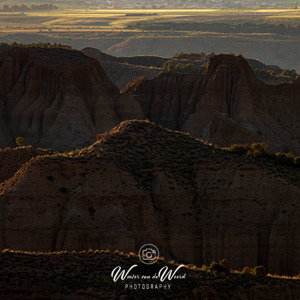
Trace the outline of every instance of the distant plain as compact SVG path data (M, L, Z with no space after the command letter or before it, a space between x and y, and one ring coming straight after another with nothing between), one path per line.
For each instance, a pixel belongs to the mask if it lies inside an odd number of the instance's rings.
M36 42L56 42L67 43L75 48L94 47L110 54L119 56L142 55L156 55L168 57L177 52L191 52L240 53L247 57L258 59L268 64L278 65L282 68L293 69L300 73L300 65L298 58L300 47L300 35L274 32L267 30L263 32L239 32L214 30L193 30L193 23L215 24L222 23L237 25L248 23L274 25L281 24L286 27L297 28L300 22L300 9L260 10L222 10L214 9L190 10L178 9L174 10L158 9L123 10L113 9L97 10L75 9L59 9L61 10L38 11L30 11L22 13L14 13L0 12L0 41L7 42L31 43ZM131 26L138 23L145 24L170 23L170 27L163 29L140 28ZM185 24L191 24L190 30L172 29L172 24Z
M262 22L281 23L295 25L299 25L300 15L300 9L286 9L276 10L272 9L252 10L231 10L209 9L189 10L180 9L174 10L158 9L124 10L115 9L95 10L65 9L63 10L41 11L35 11L20 13L14 13L0 12L0 30L6 32L23 31L56 30L89 31L102 30L107 29L124 30L127 25L133 22L149 21L178 22L188 21L195 22L250 22L264 23Z

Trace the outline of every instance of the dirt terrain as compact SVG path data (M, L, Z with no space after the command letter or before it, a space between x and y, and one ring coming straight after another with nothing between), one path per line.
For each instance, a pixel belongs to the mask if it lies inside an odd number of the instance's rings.
M111 82L97 59L88 57L79 51L56 48L16 47L0 52L0 104L2 108L0 147L14 147L16 137L25 137L25 145L29 145L63 151L85 147L93 143L97 135L109 130L122 121L133 119L149 119L167 128L187 132L196 137L215 143L220 146L229 146L236 143L255 142L263 141L273 151L292 152L296 155L300 154L299 137L299 78L288 83L277 85L269 85L257 79L244 57L229 55L211 56L200 71L188 73L161 72L151 79L144 78L132 82L122 92ZM146 67L137 67L143 57L122 58L124 69L107 61L112 75L114 68L118 68L119 75L130 68L133 72L126 77L119 76L123 82L133 77L137 70ZM163 60L159 57L144 57L145 65L158 64ZM148 68L156 72L158 67Z
M47 251L64 250L105 249L138 252L139 244L151 241L163 251L166 258L198 265L209 264L212 260L226 258L231 262L233 268L238 269L248 266L264 265L270 273L296 275L299 271L299 225L300 169L295 165L287 165L271 157L250 157L208 145L186 134L165 129L157 125L143 121L126 121L99 137L97 142L86 148L60 154L45 155L34 157L26 163L11 177L1 184L0 189L2 214L0 218L0 248Z

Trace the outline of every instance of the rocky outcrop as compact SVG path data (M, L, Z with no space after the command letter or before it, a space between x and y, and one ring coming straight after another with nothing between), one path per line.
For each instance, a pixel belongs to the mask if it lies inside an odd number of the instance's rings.
M139 102L146 117L168 128L185 131L195 136L214 142L218 139L220 146L229 142L236 143L245 143L243 132L250 132L250 140L256 138L266 143L274 151L290 151L300 154L300 135L299 126L300 118L299 114L300 108L300 77L293 82L274 86L268 85L256 79L251 69L244 58L227 55L219 55L211 58L209 66L203 73L192 73L183 75L162 73L151 80L145 80L129 87L123 92L130 95ZM221 113L238 125L229 138L225 135L223 142L216 130L214 119L216 113ZM215 131L217 136L212 135Z
M16 136L24 136L26 145L49 147L58 150L64 150L83 147L95 141L96 134L110 129L121 121L135 117L140 116L139 107L129 100L124 102L119 97L119 91L108 79L100 64L94 59L88 58L80 52L61 49L23 48L12 48L0 53L0 105L1 109L0 136L0 147L13 146Z
M299 168L276 165L272 160L266 161L240 157L221 149L209 146L185 134L170 131L146 122L130 121L121 124L109 133L102 135L96 143L87 148L63 154L36 157L26 164L12 177L1 185L0 248L31 250L117 249L127 252L138 251L140 245L151 242L158 246L165 257L197 265L208 264L213 260L227 258L235 270L246 266L265 265L269 272L281 274L296 274L300 264L299 247L300 235L299 230L300 210L298 201L300 197Z

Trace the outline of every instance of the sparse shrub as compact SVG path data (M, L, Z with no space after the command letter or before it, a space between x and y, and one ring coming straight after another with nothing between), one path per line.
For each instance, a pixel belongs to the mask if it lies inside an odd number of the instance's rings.
M207 271L209 270L214 273L226 272L230 272L230 266L229 262L225 259L223 259L219 261L219 263L215 261L212 262L209 267L205 265L202 266L202 271Z
M300 166L300 156L294 158L294 163L295 165Z
M246 154L247 157L252 157L253 155L253 154L252 150L248 150Z
M191 63L187 64L183 64L179 63L175 65L176 64L166 62L163 66L164 71L166 71L170 73L186 73L194 71L196 71L196 67L192 64Z
M215 261L214 261L210 264L209 269L210 271L214 273L227 272L227 268L226 271L220 264Z
M0 48L1 50L5 50L9 48L15 48L13 47L24 48L35 48L54 49L58 49L73 50L71 46L65 44L57 43L41 42L28 44L24 44L15 42L9 43L11 44L1 42L0 44Z
M204 266L203 264L201 270L204 271L208 271L209 269L209 267L204 264Z
M43 151L49 154L53 154L54 152L54 150L50 148L45 148L47 149L43 149Z
M289 152L290 153L286 153L285 155L286 163L289 164L293 164L294 162L294 155L293 154Z
M247 157L261 158L265 158L275 161L273 162L279 165L300 166L300 157L296 157L291 153L281 153L279 152L275 154L275 153L270 152L265 144L261 143L253 143L255 144L251 144L239 145L235 144L229 147L225 148L228 151L236 153L240 155L244 155Z
M25 141L24 137L17 137L15 141L18 146L23 146L25 142Z
M246 150L248 145L241 145L236 144L232 145L233 146L227 148L228 151L234 152L242 155L246 153L247 152Z
M275 154L276 163L277 162L281 164L289 165L293 165L295 160L294 159L294 155L291 153L281 153L279 152Z
M203 52L197 53L193 52L189 53L179 52L181 53L176 53L172 56L175 58L184 59L200 59L205 56L205 53Z
M220 272L221 270L221 268L219 264L215 261L214 261L210 264L209 269L210 271L216 273Z
M253 270L254 269L247 267L249 266L245 266L241 272L241 274L250 274L248 275L252 274Z
M252 273L253 275L258 276L265 276L267 275L266 268L263 266L257 266L253 269Z
M284 69L281 74L281 76L285 76L289 77L294 78L298 75L297 74L295 70L290 70Z
M222 267L223 271L228 272L230 272L230 266L229 262L225 259L221 259L223 260L220 260L219 265Z
M270 69L266 70L257 68L255 70L254 68L254 73L256 77L264 80L272 79L276 78L275 73L273 70L268 70Z

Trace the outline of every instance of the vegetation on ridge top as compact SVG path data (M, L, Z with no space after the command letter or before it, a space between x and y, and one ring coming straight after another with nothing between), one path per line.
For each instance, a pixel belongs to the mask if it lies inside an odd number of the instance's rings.
M123 252L106 250L64 251L46 253L38 252L14 251L6 249L0 253L1 272L0 293L1 297L16 289L16 282L18 282L17 288L22 291L22 297L34 294L37 298L42 295L55 293L66 299L71 299L76 295L88 289L90 294L94 292L104 297L113 296L118 298L125 293L131 299L164 299L175 296L182 299L187 296L191 296L194 289L205 287L214 291L225 299L231 299L241 289L251 290L257 286L269 288L284 286L292 283L296 288L300 282L291 278L278 278L270 276L256 276L245 274L225 272L204 271L192 265L187 265L179 270L177 275L186 275L186 279L174 279L170 282L173 287L169 290L150 290L146 292L142 290L128 290L124 292L124 283L132 283L132 279L113 281L111 277L112 270L120 265L124 270L137 263L137 267L129 274L138 274L145 275L145 265L139 261L137 255L133 253L125 254ZM167 266L174 271L178 264L159 259L151 270L159 270L162 266ZM161 283L158 279L141 279L133 280L136 284ZM53 266L60 266L54 269Z

